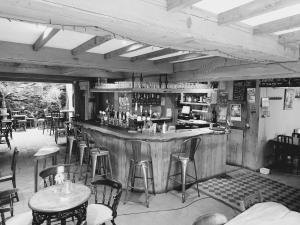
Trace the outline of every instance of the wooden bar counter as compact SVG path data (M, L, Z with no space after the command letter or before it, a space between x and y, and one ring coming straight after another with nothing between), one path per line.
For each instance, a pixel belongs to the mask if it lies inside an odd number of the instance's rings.
M114 178L120 181L125 188L129 169L129 159L126 158L125 144L127 140L139 140L148 141L150 144L153 164L155 187L157 193L164 192L166 184L170 154L179 150L181 143L188 138L201 135L201 142L195 156L196 166L197 164L198 179L202 179L225 173L226 153L226 147L227 135L221 134L214 134L214 132L208 128L203 128L187 130L176 130L176 132L163 134L161 133L152 134L136 133L128 133L127 131L111 128L104 126L99 126L86 122L78 123L83 126L85 130L94 138L96 144L104 146L110 151L113 173ZM188 172L193 176L193 167L188 168ZM180 171L180 165L172 167ZM168 186L172 188L172 183Z

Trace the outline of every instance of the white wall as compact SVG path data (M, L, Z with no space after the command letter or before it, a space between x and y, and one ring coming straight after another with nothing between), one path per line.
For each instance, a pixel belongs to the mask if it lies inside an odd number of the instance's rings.
M295 98L293 104L293 109L289 110L283 110L284 100L284 90L287 88L282 88L276 87L278 88L261 88L261 97L282 97L282 100L270 100L270 105L269 109L270 113L270 117L266 117L264 118L260 116L259 123L259 131L260 135L259 136L266 140L271 139L275 137L279 134L291 135L294 128L300 128L300 98ZM296 92L300 89L299 87L293 88ZM260 115L262 115L262 110L260 110Z

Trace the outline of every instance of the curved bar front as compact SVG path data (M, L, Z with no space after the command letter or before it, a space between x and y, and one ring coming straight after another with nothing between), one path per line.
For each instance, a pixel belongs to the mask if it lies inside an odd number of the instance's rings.
M167 180L167 176L170 154L179 150L181 143L188 138L201 135L201 142L195 156L195 160L197 168L198 179L202 179L226 173L225 172L226 158L226 149L227 135L221 134L216 134L208 128L204 128L188 130L177 130L176 132L163 134L161 133L154 134L132 133L107 127L94 125L82 122L83 123L79 123L94 139L97 145L105 146L110 152L111 157L113 174L114 178L121 182L125 188L129 170L129 159L126 157L125 144L127 140L139 140L148 141L150 144L153 164L155 187L156 192L159 193L164 192ZM194 177L194 170L192 166L188 171ZM169 182L169 187L170 189L175 185ZM179 166L176 170L180 171Z

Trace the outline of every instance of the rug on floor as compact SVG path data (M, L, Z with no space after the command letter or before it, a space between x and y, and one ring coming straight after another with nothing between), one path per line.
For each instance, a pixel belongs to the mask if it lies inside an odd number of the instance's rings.
M244 170L232 173L225 177L215 178L199 183L199 187L202 192L240 211L239 203L238 202L243 199L247 196L254 193L259 190L261 191L264 199L264 201L271 201L280 203L292 210L300 212L300 190L293 187L288 186L284 184L265 177L257 173L250 171Z

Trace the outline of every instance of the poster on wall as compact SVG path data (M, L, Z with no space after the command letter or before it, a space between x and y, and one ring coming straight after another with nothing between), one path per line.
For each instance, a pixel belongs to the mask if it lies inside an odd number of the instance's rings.
M289 110L293 108L293 103L295 96L295 90L293 89L288 88L290 89L285 89L284 100L284 110Z
M249 107L251 113L255 113L256 111L255 96L256 88L247 88L247 100Z
M241 104L231 104L230 107L230 116L232 121L241 121L241 112L242 114L241 108Z

